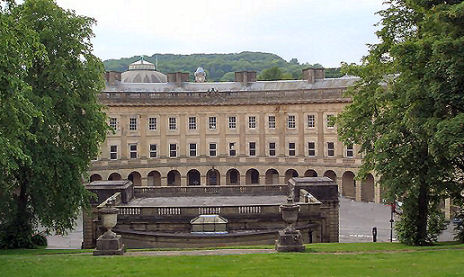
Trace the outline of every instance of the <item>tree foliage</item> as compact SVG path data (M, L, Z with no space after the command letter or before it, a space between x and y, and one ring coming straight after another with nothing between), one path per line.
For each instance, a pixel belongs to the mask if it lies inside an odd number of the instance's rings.
M283 73L281 69L280 71L280 68L276 66L273 66L273 67L263 70L258 76L258 80L270 81L281 80L285 80L292 79L292 76L288 73Z
M323 67L319 64L315 64L299 63L297 59L293 58L288 62L279 56L271 53L253 52L245 51L245 52L229 54L199 54L185 55L163 54L154 54L151 56L144 56L144 59L152 63L158 63L157 70L164 73L180 71L193 73L200 66L204 68L207 73L207 77L209 81L234 81L234 72L239 71L250 70L257 71L260 75L265 70L275 67L280 69L286 79L302 79L302 69L309 67ZM141 56L132 56L134 57L126 58L105 60L104 63L106 70L124 71L128 69L129 64L138 60ZM325 75L330 78L341 77L340 68L328 68ZM189 75L193 79L193 74Z
M1 34L0 39L0 86L1 92L0 109L0 172L0 246L12 248L33 246L33 235L38 224L48 229L62 233L72 227L80 207L88 205L88 193L82 184L83 175L88 169L91 157L96 156L99 150L99 144L104 140L107 129L103 107L97 103L97 95L103 88L103 66L100 60L93 55L90 39L93 35L91 27L94 23L93 19L77 15L72 11L65 11L50 0L31 0L19 5L7 5L0 13Z
M370 47L369 55L363 59L363 64L346 66L342 69L352 75L360 76L360 80L347 92L354 102L338 117L339 131L342 141L360 144L365 156L360 177L373 169L380 177L379 184L387 190L385 197L390 200L403 199L403 214L397 228L398 237L403 242L416 245L424 245L434 241L442 226L441 214L437 212L440 201L447 197L451 197L457 201L463 201L459 193L463 190L464 156L464 1L416 0L392 0L386 2L388 8L378 13L382 16L380 24L381 28L377 33L380 42Z

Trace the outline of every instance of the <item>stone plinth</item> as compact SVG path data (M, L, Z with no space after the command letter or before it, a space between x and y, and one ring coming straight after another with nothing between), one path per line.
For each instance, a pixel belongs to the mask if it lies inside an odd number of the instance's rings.
M303 252L305 251L305 247L303 244L303 240L300 231L296 230L292 231L288 231L282 230L279 233L278 241L277 239L276 242L275 249L279 252Z
M121 237L120 235L116 235L113 237L106 237L103 235L97 239L97 246L93 253L94 256L107 255L123 255L124 253L124 246L121 241Z

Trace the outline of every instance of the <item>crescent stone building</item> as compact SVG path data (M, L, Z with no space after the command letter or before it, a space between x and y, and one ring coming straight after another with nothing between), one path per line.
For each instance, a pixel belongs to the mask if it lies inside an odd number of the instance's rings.
M354 179L362 160L356 145L345 145L337 139L337 128L332 120L351 100L343 95L344 91L356 81L355 77L326 78L322 68L303 69L303 80L267 81L256 81L256 72L247 71L235 72L235 82L207 82L205 71L201 68L195 72L195 82L189 82L189 74L178 72L165 75L157 71L154 65L141 59L129 66L129 70L122 73L106 72L106 87L98 98L107 108L108 122L115 132L110 132L102 146L100 156L91 164L90 181L104 181L131 180L135 189L147 188L232 187L285 185L293 177L328 177L338 185L338 194L360 201L381 201L380 192L373 175L368 175L366 180L359 181ZM338 225L338 211L337 207L337 229Z

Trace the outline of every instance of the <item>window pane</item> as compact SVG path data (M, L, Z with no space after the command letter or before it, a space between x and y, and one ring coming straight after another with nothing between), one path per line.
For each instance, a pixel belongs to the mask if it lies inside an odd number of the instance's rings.
M231 129L235 129L236 127L236 118L234 115L233 117L229 117L229 128Z
M267 126L271 129L274 129L276 126L275 116L269 116L268 119L268 125L270 126Z
M308 128L314 128L315 126L315 116L313 115L308 115L308 117L307 124Z
M295 116L293 115L289 115L288 118L288 128L293 129L296 127Z

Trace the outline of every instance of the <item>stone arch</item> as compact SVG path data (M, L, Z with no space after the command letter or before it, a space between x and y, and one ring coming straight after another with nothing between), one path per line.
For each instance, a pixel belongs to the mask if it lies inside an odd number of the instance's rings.
M342 195L346 197L355 199L356 197L356 184L355 177L354 173L350 171L347 171L343 173L342 178Z
M133 181L131 182L135 185L133 186L141 186L141 174L139 172L135 171L131 172L128 176L128 180Z
M284 181L286 185L288 181L288 180L294 177L298 177L299 176L297 171L294 169L288 169L285 173L285 177Z
M167 185L170 186L180 186L181 184L181 176L178 170L172 170L168 172L167 177Z
M326 171L325 171L323 176L326 177L330 178L330 179L336 183L337 181L337 177L336 173L332 170L328 170Z
M157 171L154 170L154 171L149 172L147 176L147 185L150 186L161 186L161 174Z
M240 185L240 174L238 170L234 168L230 169L229 169L226 174L226 185Z
M374 202L375 197L374 178L372 174L368 174L365 179L361 181L361 201L372 202Z
M96 181L100 181L102 180L102 176L98 174L92 174L89 179L91 183L92 182Z
M308 169L304 174L304 177L316 177L318 176L316 171L312 169Z
M216 185L220 185L220 174L218 170L214 169L211 169L207 172L206 177L206 185L212 185L212 186Z
M251 168L246 173L246 184L248 185L253 184L253 185L261 183L260 182L259 173L257 169Z
M187 172L187 185L190 186L200 186L201 184L201 180L200 173L199 171L195 169L191 169L191 170Z
M270 169L268 169L265 174L265 184L279 184L279 174L277 170L272 168Z
M122 180L122 178L120 174L115 172L113 173L111 173L108 178L109 182L110 181Z

